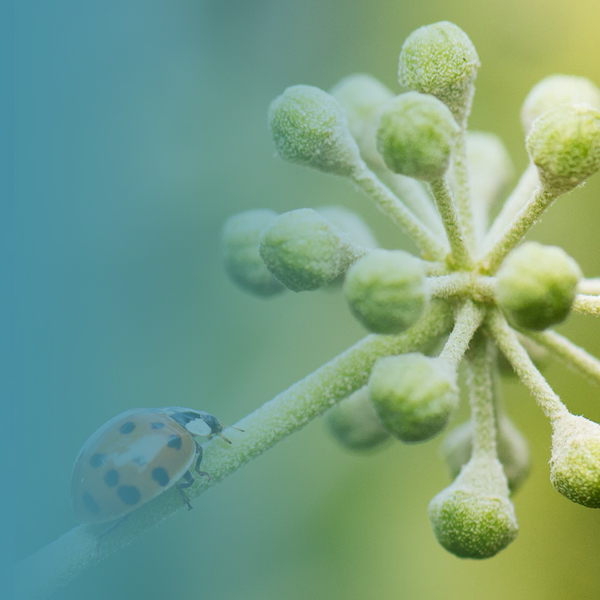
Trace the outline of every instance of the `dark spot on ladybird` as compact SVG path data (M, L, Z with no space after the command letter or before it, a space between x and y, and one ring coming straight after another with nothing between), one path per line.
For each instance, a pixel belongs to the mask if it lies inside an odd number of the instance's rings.
M164 423L160 422L153 422L151 425L152 429L161 429L165 427Z
M97 468L104 465L106 463L107 457L105 454L97 453L93 455L92 456L89 461L91 467L93 468Z
M160 485L164 487L169 483L169 477L167 472L165 468L159 467L155 467L152 472L152 478Z
M134 423L132 421L128 421L121 426L119 430L122 434L128 434L132 432L135 428L136 427Z
M120 479L118 471L114 469L111 469L105 474L104 479L107 486L111 487L115 487L119 483L119 479Z
M123 502L128 505L134 505L138 503L141 497L141 495L137 487L133 486L123 485L117 489L117 494Z
M98 515L100 511L100 507L91 495L87 491L82 494L82 500L85 507L88 511L95 515Z
M182 440L180 436L175 435L171 435L167 444L168 447L173 448L177 450L180 450L182 446Z

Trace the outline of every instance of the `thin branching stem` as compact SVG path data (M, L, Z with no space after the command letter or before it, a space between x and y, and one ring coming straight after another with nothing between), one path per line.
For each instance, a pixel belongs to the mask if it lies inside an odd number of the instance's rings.
M585 278L580 281L578 288L578 292L585 295L600 295L600 278Z
M448 361L457 369L475 333L482 323L484 314L484 310L470 300L466 300L462 305L457 312L456 320L452 331L439 357Z
M600 316L600 297L591 295L578 294L571 308L576 312L588 315L596 316Z
M379 180L375 174L365 165L361 169L357 169L352 176L352 181L367 195L374 201L378 208L409 235L423 254L425 258L435 260L444 260L448 252L447 248L427 226L413 214L393 192Z
M566 408L558 396L552 389L535 366L523 346L519 343L516 333L508 324L505 318L498 309L491 309L488 313L486 325L489 332L521 380L531 393L548 418L553 422L568 413Z
M431 297L443 299L457 298L465 298L470 297L479 302L493 302L496 294L496 283L494 278L485 276L475 276L470 273L456 272L451 274L428 277L427 282L428 290Z
M475 223L470 191L466 143L466 128L462 127L458 138L454 148L452 164L456 191L456 204L463 232L466 245L470 253L474 252L476 239L475 230Z
M595 383L600 384L600 361L595 357L563 336L553 331L545 331L541 332L527 332L527 336L534 341L547 349L567 366Z
M500 212L492 224L483 242L482 246L485 252L489 252L510 224L511 224L518 213L532 196L539 182L539 178L537 169L533 163L529 163L516 186L504 204Z
M234 425L245 432L231 430L227 434L233 444L228 445L218 438L205 444L202 467L213 479L198 478L193 487L186 491L189 498L194 498L311 421L334 404L366 384L375 361L380 357L413 351L420 348L430 340L450 330L452 319L451 310L442 303L432 303L420 321L405 333L395 336L370 335L359 342ZM45 598L97 562L96 551L98 536L106 527L81 525L68 532L19 564L16 571L17 600L31 600ZM128 544L143 532L156 525L183 506L178 490L172 489L132 513L128 520L102 539L100 559L105 558Z
M493 365L495 359L493 342L479 333L472 341L471 347L466 354L467 377L472 418L474 425L473 450L473 458L497 458L496 439L497 435L492 373Z
M512 223L504 232L500 238L482 260L482 266L485 273L489 274L494 274L504 259L513 248L520 242L530 229L539 219L542 214L553 202L558 196L557 191L551 191L540 184L536 189L532 197L526 205L520 210Z
M439 179L429 183L430 190L435 201L445 229L455 263L458 268L470 268L472 265L472 261L466 238L461 216L451 190L446 179Z

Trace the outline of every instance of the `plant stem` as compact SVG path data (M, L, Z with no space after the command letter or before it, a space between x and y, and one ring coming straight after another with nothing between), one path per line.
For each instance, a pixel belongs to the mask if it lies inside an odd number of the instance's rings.
M578 294L571 308L576 312L588 315L600 316L600 297L591 295Z
M541 185L536 188L533 196L523 208L518 213L511 225L505 231L493 247L482 260L483 271L489 274L494 274L508 253L519 243L529 230L539 219L542 214L552 203L558 196L557 192L548 190Z
M448 252L446 246L438 241L436 237L402 202L389 188L385 186L367 166L364 165L356 170L352 176L352 181L372 199L380 210L411 237L426 259L431 260L444 260Z
M548 418L553 422L566 415L568 411L558 396L552 389L535 366L526 351L518 341L517 336L498 309L493 309L488 312L486 324L489 332L521 380L531 393Z
M397 336L369 335L349 349L271 400L236 424L244 433L233 430L227 433L233 445L228 445L217 438L203 445L204 457L201 467L211 474L212 479L200 478L186 491L189 498L194 498L311 421L334 404L366 384L372 368L377 358L416 350L432 338L441 335L450 329L452 320L451 310L442 303L432 303L420 321L405 333ZM103 525L88 526L81 524L17 565L15 579L18 600L31 600L45 598L96 563L96 550L99 534L107 527ZM105 558L128 544L140 534L183 507L179 493L173 488L137 510L124 522L102 540L100 559Z
M454 179L456 187L456 204L462 227L466 246L469 252L474 252L476 239L474 216L471 200L468 167L466 144L466 128L462 127L454 148L452 164L453 168Z
M471 410L474 427L473 448L472 455L475 460L483 458L497 458L496 439L497 435L496 428L496 418L494 404L492 369L494 357L494 349L492 341L479 334L472 340L472 346L466 354L467 373Z
M561 335L553 331L545 331L543 332L527 332L528 337L549 350L566 365L596 383L600 383L600 361L582 348L574 344L569 340Z
M496 292L496 283L494 278L483 276L474 276L470 273L458 272L454 273L428 277L427 282L428 290L431 297L443 299L448 299L454 297L458 297L463 298L470 297L479 302L493 302Z
M476 305L470 300L466 300L458 310L454 327L439 357L448 361L457 369L472 339L483 320L484 310Z
M530 162L513 191L504 204L502 209L491 226L484 240L483 245L484 251L488 252L494 245L514 219L518 213L532 196L539 182L538 172L534 164Z
M472 262L459 212L446 178L428 183L430 190L435 201L447 234L455 264L459 268L471 268Z
M581 280L578 286L578 292L582 294L589 295L600 295L600 278L588 278Z

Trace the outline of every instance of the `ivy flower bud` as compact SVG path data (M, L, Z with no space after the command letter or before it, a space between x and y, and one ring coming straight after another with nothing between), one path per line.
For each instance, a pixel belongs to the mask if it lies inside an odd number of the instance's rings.
M579 185L596 172L600 166L600 112L584 103L576 105L564 105L544 113L534 121L526 141L527 150L532 161L537 166L542 183L550 190L558 194L567 192Z
M600 91L596 85L587 78L567 75L552 75L543 79L534 86L525 99L521 112L521 119L524 130L528 134L535 119L544 113L565 104L587 104L600 111Z
M402 47L399 63L399 80L400 84L422 93L434 95L448 106L459 124L464 127L470 110L474 89L474 83L480 63L476 50L468 36L458 26L445 21L421 27L408 36Z
M386 357L377 361L372 371L369 383L369 392L380 419L388 431L404 442L422 442L434 437L444 429L459 403L459 394L456 371L444 359L428 357L418 353L397 356Z
M404 251L372 250L369 254L357 261L347 272L344 285L344 293L351 310L358 320L369 330L376 333L389 334L401 333L417 322L424 310L428 300L425 284L425 275L421 261Z
M377 147L389 169L396 173L427 181L439 180L446 172L450 163L451 153L460 130L449 109L433 96L414 92L408 92L393 99L382 112L377 137Z
M386 168L376 147L376 135L381 111L392 99L395 95L385 86L371 75L355 74L347 77L340 81L331 91L331 95L341 104L345 111L350 131L357 143L362 157L369 166L377 171Z
M556 490L572 501L590 508L600 508L600 425L581 416L577 416L567 413L553 423L552 452L550 463L551 472L550 477L552 484Z
M266 297L281 293L285 289L275 278L267 268L259 255L258 244L260 235L264 228L271 224L278 214L273 211L257 209L243 212L232 216L225 222L222 232L222 245L225 261L226 270L233 281L244 290L258 296Z
M450 552L461 558L483 559L492 557L505 548L514 540L518 532L518 525L513 505L510 500L506 477L498 460L489 458L472 459L463 469L455 481L431 500L429 507L429 515L435 536L439 543Z
M314 290L326 285L347 269L349 265L363 255L366 250L358 248L349 237L312 209L300 209L285 213L277 217L262 233L259 239L259 253L268 268L285 287L296 292Z
M368 450L380 445L390 437L389 432L382 426L369 396L368 387L364 386L333 407L327 412L326 421L330 431L339 443L351 450L360 451Z
M344 111L338 101L319 88L303 85L298 85L286 89L284 93L274 100L269 109L269 127L279 155L285 160L313 167L326 172L348 177L361 162L358 147L350 133Z
M497 444L498 459L501 463L508 482L509 489L513 493L520 488L530 472L530 459L528 445L524 436L507 416L501 416L498 423ZM471 459L474 433L472 421L468 421L450 431L443 442L442 448L452 479L456 478L460 472L461 468Z
M582 276L581 270L575 261L559 247L545 246L535 242L526 242L516 249L507 257L497 275L497 303L512 323L521 328L536 330L542 330L564 321L568 315L576 295L577 286Z

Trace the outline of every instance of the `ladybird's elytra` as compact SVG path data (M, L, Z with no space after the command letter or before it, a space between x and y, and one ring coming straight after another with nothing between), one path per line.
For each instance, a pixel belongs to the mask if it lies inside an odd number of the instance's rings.
M208 475L199 471L201 449L194 436L210 437L216 435L222 437L223 425L213 416L203 411L180 407L167 407L159 409L142 408L129 410L114 417L99 428L84 444L75 461L72 477L72 501L76 519L82 524L103 523L122 518L180 482L179 488L187 487L193 479L189 470L193 467L198 474Z

